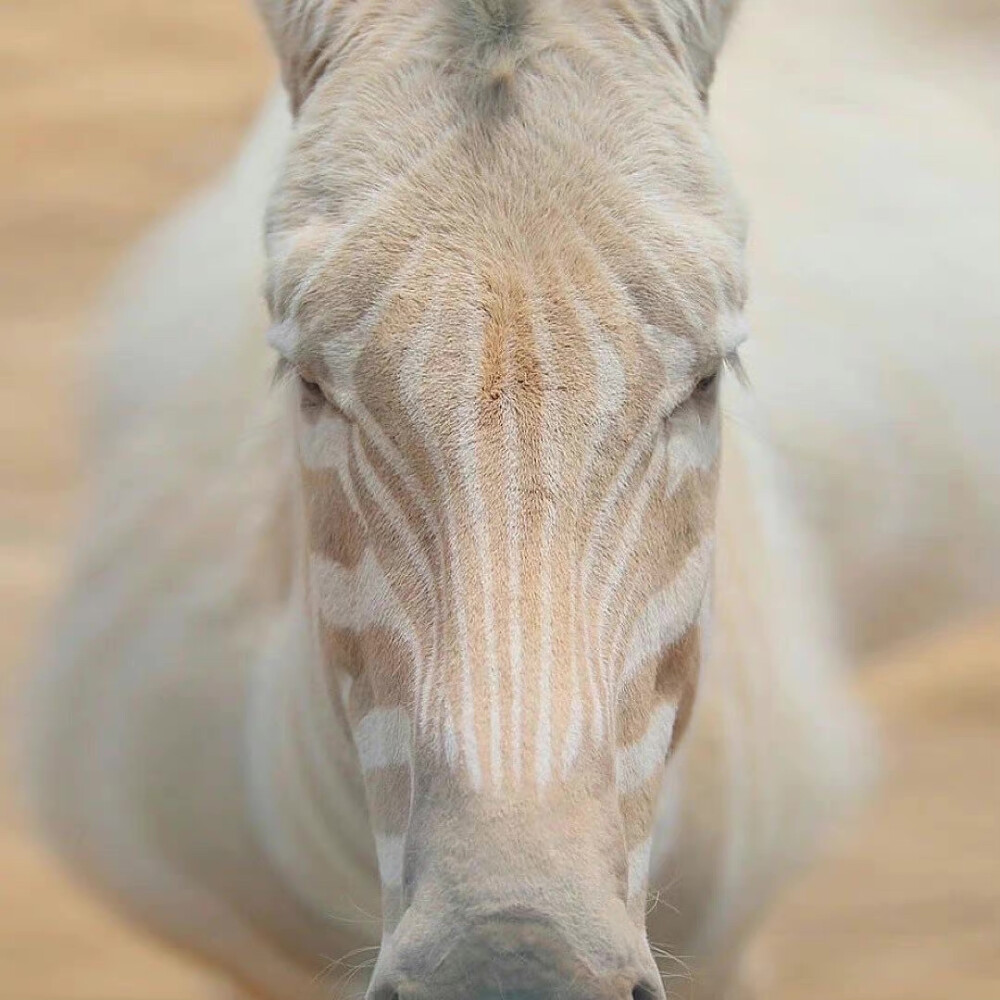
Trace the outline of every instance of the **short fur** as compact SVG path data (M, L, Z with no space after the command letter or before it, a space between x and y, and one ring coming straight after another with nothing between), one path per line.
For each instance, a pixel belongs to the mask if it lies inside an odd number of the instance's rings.
M155 240L129 284L122 351L142 329L149 385L134 399L135 366L107 386L97 527L83 551L50 661L35 690L29 766L40 816L63 853L137 917L268 997L318 996L324 956L381 942L372 995L427 988L438 999L466 995L488 962L518 990L562 989L609 1000L639 988L662 996L645 935L695 959L704 996L722 998L736 984L741 939L779 880L805 857L854 789L860 720L847 694L821 587L746 398L733 396L721 469L716 376L743 307L742 220L706 134L702 97L729 5L595 3L571 20L561 5L274 2L264 4L297 120L272 102L230 180ZM294 375L268 398L264 319L249 288L265 269L272 343ZM513 57L499 103L468 92L468 72L493 74L497 55ZM284 157L269 209L267 264L253 256L255 216ZM189 268L191 296L159 296L161 273ZM247 255L205 247L211 267L190 253L209 232ZM645 914L646 881L671 902ZM358 979L333 974L340 996L358 992ZM710 608L705 599L714 540L718 562ZM382 907L377 927L357 919ZM164 364L182 348L187 366Z

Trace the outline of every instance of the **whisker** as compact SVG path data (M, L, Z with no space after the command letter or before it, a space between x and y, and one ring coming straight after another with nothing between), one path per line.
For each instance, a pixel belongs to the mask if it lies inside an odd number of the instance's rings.
M371 923L381 927L382 921L381 917L373 915L362 907L352 899L347 900L352 907L360 913L365 919L357 919L334 913L328 913L326 917L339 923L360 924Z

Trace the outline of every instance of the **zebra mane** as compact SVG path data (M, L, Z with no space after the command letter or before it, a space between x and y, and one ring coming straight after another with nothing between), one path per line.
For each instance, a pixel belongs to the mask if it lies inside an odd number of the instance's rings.
M530 53L530 33L535 5L529 0L449 0L449 14L455 61L473 78L476 96L487 101L488 105L504 104L510 95L517 71Z

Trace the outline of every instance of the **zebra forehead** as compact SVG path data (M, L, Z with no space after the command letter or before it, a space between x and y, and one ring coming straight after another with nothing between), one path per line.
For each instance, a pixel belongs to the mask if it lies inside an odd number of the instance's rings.
M581 375L613 376L615 370L629 371L621 387L626 390L644 381L665 387L683 383L733 352L747 336L739 308L720 301L704 322L651 323L646 320L624 290L610 296L607 289L545 279L536 283L532 276L501 284L487 277L478 282L464 275L456 283L439 274L423 288L390 283L367 308L356 307L353 327L337 326L343 310L311 315L306 323L289 317L274 324L267 338L274 349L312 379L324 375L347 389L354 385L359 370L388 375L395 382L431 374L438 390L443 375L469 372L471 344L477 348L478 389L486 400L495 400L511 392L530 395L572 391ZM434 340L433 365L420 370L406 360L420 341L428 337ZM595 374L599 354L611 351L610 364Z
M642 342L663 354L662 373L683 378L691 368L730 353L745 335L739 319L746 294L740 243L711 220L688 216L671 231L671 218L641 211L620 221L620 234L582 219L566 220L558 210L546 211L552 219L514 243L502 236L503 224L492 233L489 218L470 220L458 204L449 225L456 233L443 243L427 235L402 241L381 210L344 223L315 214L305 223L271 237L269 297L276 322L268 340L281 355L304 364L320 362L339 372L354 364L362 346L374 344L388 352L404 349L418 327L436 317L457 344L476 326L500 342L545 323L558 334L579 323L584 308L603 335L622 348ZM572 351L575 345L564 337L554 338L554 352Z

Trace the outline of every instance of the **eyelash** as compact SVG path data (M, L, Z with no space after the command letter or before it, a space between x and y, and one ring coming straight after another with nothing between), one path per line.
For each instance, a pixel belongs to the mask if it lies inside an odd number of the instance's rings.
M738 353L734 352L725 357L717 370L701 378L696 384L692 394L694 396L705 395L715 388L720 383L723 372L728 370L736 379L739 384L745 387L749 384L747 376Z
M704 377L697 382L695 388L695 394L703 395L708 393L717 383L719 379L719 373L715 372Z
M309 408L317 408L326 405L327 401L322 389L319 384L308 379L300 375L297 375L300 387L302 406Z

